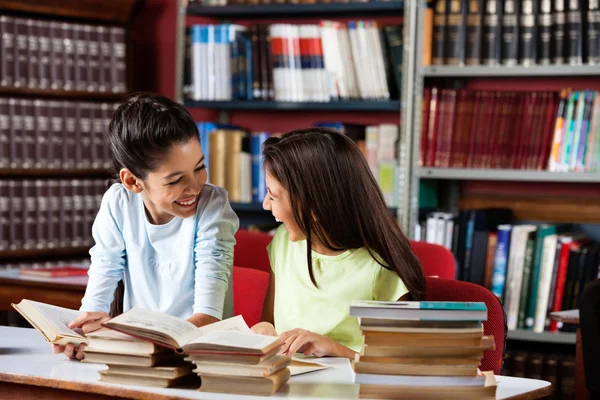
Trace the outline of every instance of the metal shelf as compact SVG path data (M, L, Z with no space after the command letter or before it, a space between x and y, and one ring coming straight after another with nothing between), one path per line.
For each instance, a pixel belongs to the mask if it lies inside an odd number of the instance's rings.
M352 15L363 16L388 15L402 15L404 8L404 1L388 1L382 2L368 1L370 2L344 3L302 4L284 4L250 5L204 6L200 4L193 4L187 7L187 16L197 16L221 18L225 18L238 17L242 19L253 19L279 17L294 18L309 17L311 16L320 18L324 15L336 15L336 17L342 17Z
M563 173L559 172L521 170L507 169L483 169L427 168L419 167L415 172L418 177L422 179L468 180L514 181L558 182L569 183L600 183L600 173L570 172Z
M533 342L548 343L564 344L575 345L576 341L576 333L570 333L560 332L556 333L548 332L537 333L529 330L516 329L518 330L509 330L507 336L509 340L529 341Z
M528 67L518 66L511 67L505 66L439 66L421 67L419 71L424 77L545 77L568 76L600 76L600 66L594 65L582 65L578 66L562 65L554 65L550 66L532 66Z
M355 101L317 102L288 102L266 101L185 101L185 106L192 108L204 108L226 110L271 110L294 111L342 111L365 112L379 111L384 112L400 112L400 100L386 100L384 101Z

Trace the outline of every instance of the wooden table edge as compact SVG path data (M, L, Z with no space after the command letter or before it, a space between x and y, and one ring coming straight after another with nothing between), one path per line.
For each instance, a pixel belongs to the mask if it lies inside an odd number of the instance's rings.
M129 389L123 386L109 386L102 384L96 384L87 382L67 381L21 374L4 373L0 372L0 386L2 382L9 383L52 388L67 390L77 392L84 392L130 399L151 400L190 400L187 398L171 395L160 394L132 389Z
M547 386L531 391L513 396L503 399L506 400L530 400L539 399L552 394L553 392L553 388L551 382Z

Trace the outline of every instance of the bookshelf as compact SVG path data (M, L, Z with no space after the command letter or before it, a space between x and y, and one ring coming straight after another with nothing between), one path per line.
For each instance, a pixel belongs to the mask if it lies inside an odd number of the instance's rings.
M405 1L373 1L342 3L292 4L278 4L207 6L197 3L187 5L187 1L179 0L177 25L176 98L185 105L196 119L212 118L222 123L238 125L251 131L283 132L296 128L305 128L318 121L340 121L370 125L381 123L392 123L400 126L398 149L401 177L397 181L400 195L399 203L405 203L409 193L401 189L408 186L410 138L403 133L404 118L398 119L398 115L406 113L406 105L402 103L403 93L412 90L412 76L414 69L410 60L408 43L415 38L416 32L408 32L407 23L403 25L403 59L408 61L402 65L402 93L398 94L400 99L385 100L346 100L323 102L300 102L265 100L250 100L216 101L183 99L186 29L195 24L231 23L247 26L256 22L262 24L288 23L293 24L313 24L322 19L346 21L350 19L383 19L385 25L400 24L407 19ZM264 211L260 203L245 204L233 202L232 207L238 214L242 227L249 221L262 217L267 224L273 221L272 215ZM274 124L277 128L269 128L270 124L281 111L282 120L290 119L290 125ZM404 206L390 208L400 221Z
M433 168L415 167L414 173L418 178L423 179L460 180L510 181L541 182L587 183L600 183L600 173L557 172L520 170L500 169L478 169L440 168Z
M498 77L502 78L521 77L576 77L597 76L600 74L599 67L595 65L564 65L542 66L441 66L418 67L419 74L423 77L469 77L473 78L482 77Z
M565 333L561 332L557 333L545 332L540 333L529 330L521 329L516 330L509 330L507 334L507 339L510 340L530 342L547 343L556 344L575 345L576 339L576 333Z
M27 2L11 0L0 0L1 24L6 35L4 44L15 56L14 70L3 65L0 98L2 149L0 153L0 259L17 263L23 260L43 262L47 259L66 259L86 256L91 244L91 226L109 178L110 156L104 135L115 105L127 92L128 68L127 46L129 25L136 0L105 0L100 8L98 0L43 0ZM11 32L15 42L9 41Z

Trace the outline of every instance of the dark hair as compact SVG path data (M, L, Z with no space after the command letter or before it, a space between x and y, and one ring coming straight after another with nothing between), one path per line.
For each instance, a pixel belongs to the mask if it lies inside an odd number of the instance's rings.
M383 267L395 272L400 277L415 300L422 300L425 295L425 278L421 264L411 249L409 241L402 232L398 223L387 207L382 193L362 153L351 139L336 131L318 128L291 131L280 137L272 137L265 141L263 151L264 168L288 191L295 220L307 238L307 259L309 272L313 285L318 286L313 274L311 251L313 235L330 250L341 250L365 247L376 261Z
M163 96L153 93L140 92L129 95L115 112L109 126L109 139L114 167L117 173L122 168L127 168L136 176L141 179L145 179L148 173L153 171L172 145L185 143L191 138L199 138L197 127L190 113L181 105Z

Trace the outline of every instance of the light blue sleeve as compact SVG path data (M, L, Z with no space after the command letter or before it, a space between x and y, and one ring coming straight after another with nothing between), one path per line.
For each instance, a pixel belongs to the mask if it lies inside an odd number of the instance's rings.
M118 281L122 279L126 261L125 243L118 222L118 215L114 215L119 212L118 203L114 197L118 194L114 186L104 195L100 209L93 224L92 233L95 244L90 250L91 262L88 274L89 278L84 298L80 310L85 311L99 311L109 313Z
M194 248L195 262L195 281L194 312L210 315L218 319L222 318L225 299L230 279L232 275L234 236L239 226L239 219L232 209L227 198L227 192L221 188L213 187L207 193L208 199L204 200L205 208L200 211L197 228Z

